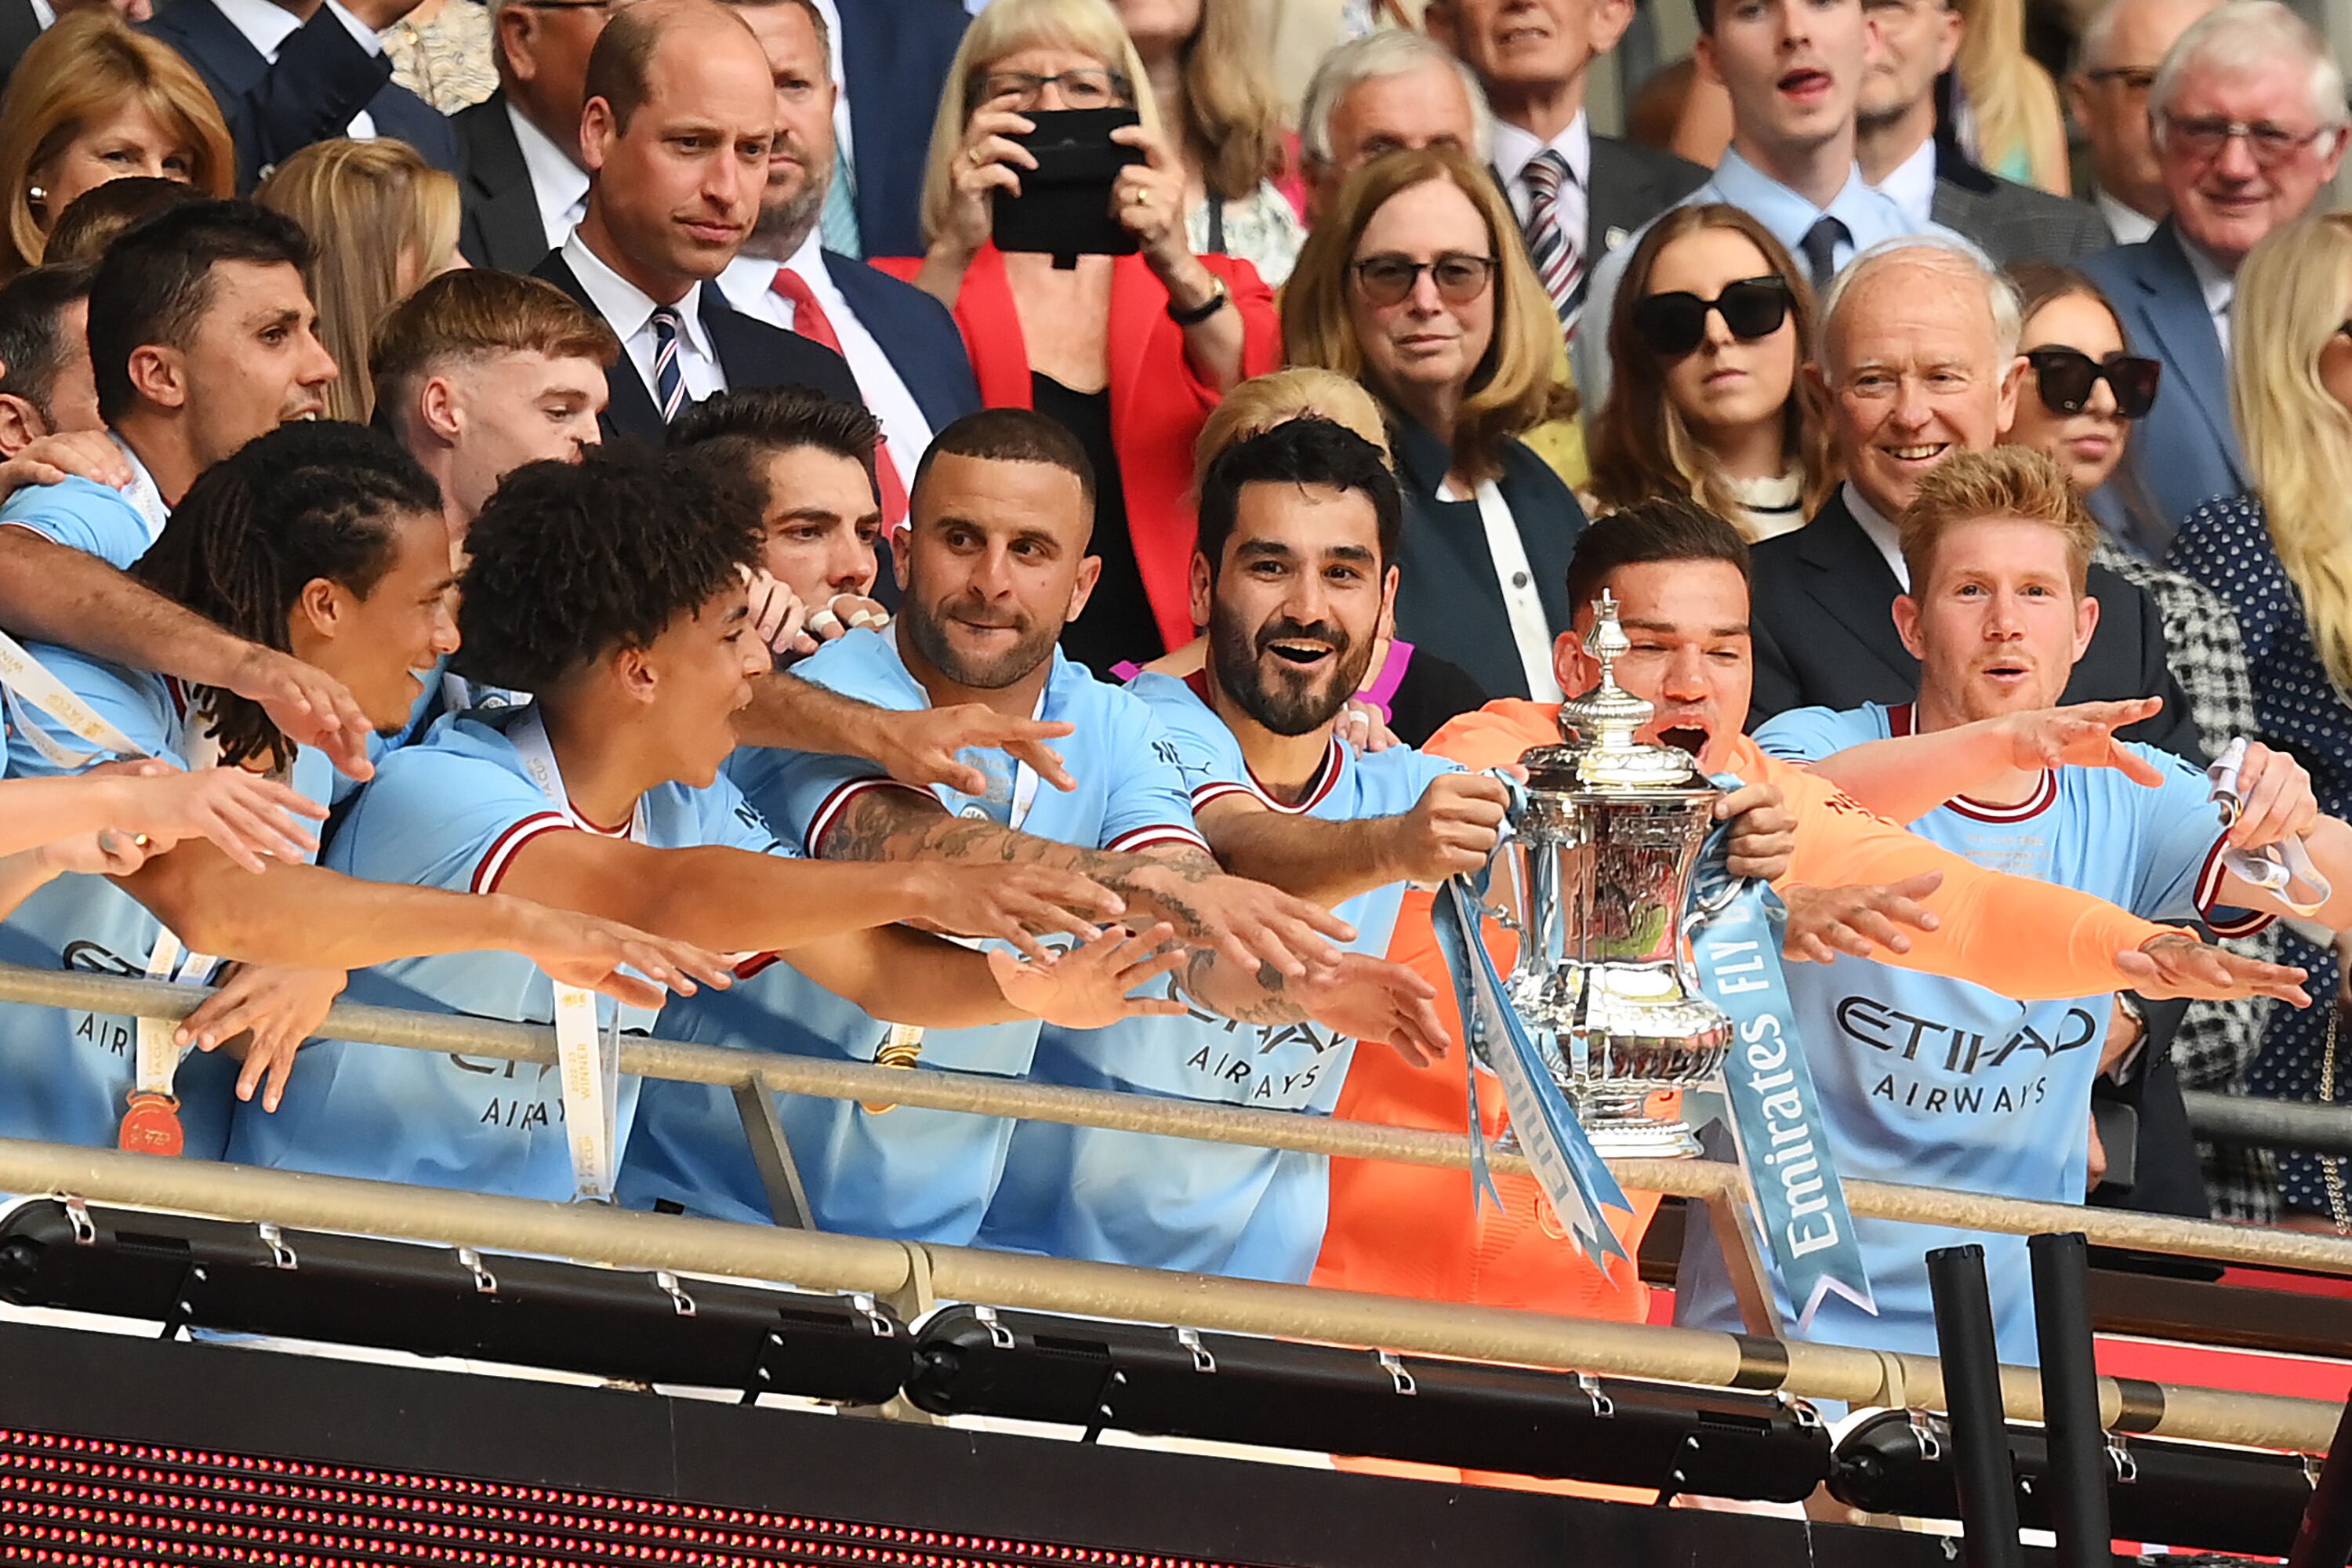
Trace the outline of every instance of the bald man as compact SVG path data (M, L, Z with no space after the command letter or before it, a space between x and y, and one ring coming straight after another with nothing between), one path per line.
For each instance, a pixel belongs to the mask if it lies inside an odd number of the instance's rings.
M738 14L712 0L644 0L619 13L600 35L588 60L579 146L591 180L585 215L574 233L534 269L607 322L623 343L625 363L614 368L603 434L652 440L689 404L725 390L801 384L856 403L863 400L842 356L806 339L734 312L713 283L747 239L760 210L776 126L776 99L766 52Z

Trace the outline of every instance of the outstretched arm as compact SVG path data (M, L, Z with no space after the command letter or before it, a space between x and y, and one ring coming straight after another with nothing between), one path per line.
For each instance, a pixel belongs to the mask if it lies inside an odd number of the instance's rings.
M2137 783L2153 787L2162 784L2165 775L2116 738L2116 731L2152 717L2161 707L2160 698L2087 703L1983 720L1946 730L1859 743L1809 763L1810 772L1829 779L1864 806L1897 823L1906 823L2011 772L2069 765L2115 768Z
M358 779L371 775L365 743L372 730L362 709L341 682L291 656L247 641L147 588L98 557L18 527L0 527L0 625L21 637L73 647L117 664L173 675L193 684L227 690L258 702L287 736L324 751L342 772Z
M1000 750L1034 768L1054 788L1068 791L1075 784L1048 742L1073 732L1069 723L1005 717L980 703L907 710L885 709L851 699L789 674L777 673L755 683L753 702L737 717L737 731L742 744L869 759L898 781L919 788L938 784L971 795L987 789L986 776L954 755L961 749Z
M1412 811L1395 816L1340 821L1280 813L1245 791L1235 790L1195 802L1195 821L1225 869L1327 906L1393 881L1437 884L1454 875L1476 873L1498 838L1508 799L1501 782L1479 773L1450 773L1433 779Z

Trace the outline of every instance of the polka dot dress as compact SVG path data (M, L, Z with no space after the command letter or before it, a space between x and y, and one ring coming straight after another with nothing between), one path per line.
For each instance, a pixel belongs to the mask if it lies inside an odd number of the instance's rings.
M2167 563L2219 594L2237 610L2252 681L2259 741L2291 753L2310 771L2321 811L2338 817L2352 816L2352 702L2334 685L2316 650L2298 596L2272 544L2261 503L2251 495L2207 501L2189 514L2171 546ZM2246 1077L2246 1092L2271 1098L2313 1100L2320 1097L2322 1062L2330 1007L2340 983L2332 950L2312 944L2283 926L2281 962L2310 970L2306 988L2320 1005L2305 1009L2278 1006ZM2282 1152L2278 1161L2283 1198L2290 1207L2326 1215L2329 1208L2317 1157ZM2340 1042L2336 1098L2352 1101L2352 1038Z

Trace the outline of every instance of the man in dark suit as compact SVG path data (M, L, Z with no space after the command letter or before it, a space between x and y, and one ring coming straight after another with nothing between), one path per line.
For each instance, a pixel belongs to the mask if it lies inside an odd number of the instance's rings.
M2336 175L2347 137L2344 82L2318 33L2284 5L2260 0L2210 13L2186 29L2168 54L2148 107L2155 145L2171 213L2148 239L2089 258L2083 266L2115 303L2131 348L2164 363L2160 395L2130 444L2126 459L2155 506L2155 517L2133 520L2108 510L2100 519L2127 547L2160 558L2180 520L2202 500L2238 494L2249 487L2230 407L2227 360L2234 276L2251 248L2274 228L2302 216ZM2285 145L2258 151L2251 127L2281 134Z
M464 155L460 248L472 266L528 272L550 248L560 246L583 215L589 177L578 152L587 58L614 7L597 0L492 0L493 57L500 86L489 98L452 116L451 123Z
M1458 54L1482 82L1495 116L1493 165L1526 234L1531 256L1568 331L1573 332L1584 301L1586 278L1601 258L1704 182L1707 172L1666 152L1591 133L1584 110L1586 82L1593 61L1614 47L1633 18L1633 0L1430 0L1423 20L1432 37Z
M857 402L857 385L839 353L734 311L712 282L747 238L761 206L775 125L775 97L766 56L736 13L712 0L639 0L610 22L590 55L580 144L592 181L584 216L569 239L534 269L604 319L622 342L624 363L614 368L603 430L652 441L691 402L730 388L798 384Z
M855 208L861 257L917 257L924 251L919 212L931 127L928 107L938 104L970 16L960 0L834 0L838 17L838 79L849 85L847 110L854 156Z
M1895 529L1925 474L1955 451L1988 449L2008 422L2022 369L2015 356L2013 294L2003 324L1995 291L2008 287L1956 243L1922 237L1916 245L1878 252L1848 271L1831 296L1822 363L1807 367L1832 400L1832 429L1847 480L1808 526L1763 542L1754 552L1756 673L1751 723L1797 707L1906 701L1916 693L1919 667L1895 632L1891 605L1909 586ZM2167 668L2160 617L2146 591L2095 565L2089 585L2101 608L2098 626L2066 689L2066 701L2162 696L2163 710L2125 734L2185 756L2201 755L2187 701Z
M907 487L933 432L982 405L960 331L949 311L928 293L824 247L819 220L837 170L829 41L815 0L739 0L736 8L764 49L776 88L778 128L761 214L749 239L718 280L730 303L748 316L800 334L840 353L847 360L867 407L880 419L886 437L875 461L885 526L893 530L907 518Z
M1957 56L1964 26L1959 9L1948 0L1869 0L1866 9L1877 29L1879 47L1870 62L1858 100L1856 153L1865 180L1898 203L1922 229L1932 221L1978 244L2000 267L2025 260L2068 262L2113 245L2113 238L2095 208L1997 177L1969 161L1948 136L1939 134L1935 83Z
M413 10L413 0L178 0L148 21L145 29L177 50L201 74L218 103L236 147L239 190L250 189L271 168L306 145L335 137L394 137L407 142L436 167L455 174L459 166L457 144L446 120L419 97L391 82L393 67L377 35Z

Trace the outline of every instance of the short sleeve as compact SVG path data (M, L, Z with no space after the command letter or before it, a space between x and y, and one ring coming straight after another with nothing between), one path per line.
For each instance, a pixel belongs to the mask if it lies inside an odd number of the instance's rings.
M1131 852L1171 844L1207 848L1192 818L1192 795L1181 758L1183 751L1155 710L1130 697L1120 702L1112 747L1104 754L1117 764L1107 768L1108 784L1099 847L1108 851Z
M859 794L875 789L908 790L927 799L935 797L894 781L872 760L782 749L745 747L730 763L728 773L753 807L784 839L810 856L821 855L824 834ZM835 639L793 667L793 675L854 700L896 710L909 710L921 698L878 634L862 627Z
M178 747L174 720L161 679L97 660L67 649L44 646L30 650L40 664L138 750L130 753L96 750L58 720L11 693L6 700L8 774L21 778L78 773L104 762L155 757L188 766Z
M2145 851L2140 857L2141 877L2132 907L2143 918L2158 921L2200 919L2221 936L2248 936L2271 922L2269 915L2216 903L2225 872L2221 861L2224 829L2205 773L2181 759L2137 743L2131 749L2165 774L2165 783L2153 788L2133 784L2117 774L2114 786L2129 790L2143 826Z
M127 572L152 544L152 533L135 508L118 493L86 479L70 478L59 483L20 490L0 508L0 526L16 526L58 544L83 551Z
M731 780L722 773L709 787L695 792L701 816L704 844L738 848L757 854L797 858L798 851L781 839L759 810L748 800Z
M331 842L328 865L376 881L494 893L521 847L545 833L579 830L528 779L493 761L434 747L402 751L390 757L373 780L361 789L342 826Z
M1230 793L1250 793L1249 774L1238 742L1228 727L1183 684L1165 676L1149 674L1139 677L1128 689L1160 724L1172 749L1172 758L1194 809Z
M1758 747L1769 755L1798 764L1815 763L1857 742L1851 719L1826 706L1790 710L1770 719L1755 732L1753 739Z

